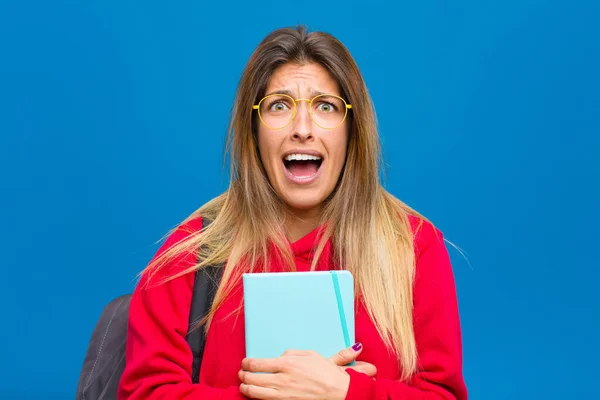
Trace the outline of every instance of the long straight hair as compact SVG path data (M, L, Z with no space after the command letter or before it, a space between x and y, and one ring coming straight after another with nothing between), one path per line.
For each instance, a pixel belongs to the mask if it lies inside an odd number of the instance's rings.
M275 192L266 175L257 148L257 118L251 107L264 95L268 81L275 70L286 63L304 64L316 63L324 67L338 81L343 97L354 106L349 114L349 137L345 165L335 190L325 202L321 216L323 228L312 263L313 270L328 240L333 244L333 263L351 272L355 278L356 290L389 350L396 354L402 371L402 379L406 380L417 371L417 352L413 327L413 287L415 271L414 239L408 215L413 215L424 221L423 217L385 190L380 181L381 152L375 112L363 78L352 56L342 43L328 33L309 32L301 26L275 30L263 39L251 56L240 79L232 112L226 148L230 161L230 186L224 193L203 205L182 222L202 216L213 220L210 225L167 250L153 260L143 272L151 276L172 259L186 252L201 252L198 264L167 276L167 281L210 265L225 264L224 273L211 310L204 322L207 330L216 311L244 272L268 271L269 253L277 251L291 272L295 269L294 258L285 234L285 221L290 216L285 205Z

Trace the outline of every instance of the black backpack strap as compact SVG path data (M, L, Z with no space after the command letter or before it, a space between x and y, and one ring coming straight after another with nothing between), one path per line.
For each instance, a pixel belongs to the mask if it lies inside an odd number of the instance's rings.
M187 342L193 354L192 371L192 383L199 383L200 370L206 341L206 336L204 326L194 329L199 321L208 313L211 307L223 273L223 265L208 266L198 271L195 278L189 318L189 331L186 337ZM203 218L203 228L211 222Z

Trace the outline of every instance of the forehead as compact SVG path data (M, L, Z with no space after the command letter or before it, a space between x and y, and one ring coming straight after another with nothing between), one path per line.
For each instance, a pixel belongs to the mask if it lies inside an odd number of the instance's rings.
M319 64L315 63L300 64L287 63L277 68L273 73L267 84L266 91L267 94L280 91L288 91L299 97L308 96L313 94L326 93L340 95L340 90L339 85L335 78L329 72L329 71Z

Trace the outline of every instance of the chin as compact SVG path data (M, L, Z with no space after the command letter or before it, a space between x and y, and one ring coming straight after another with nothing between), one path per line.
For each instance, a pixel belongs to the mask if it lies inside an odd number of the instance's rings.
M326 197L318 195L312 196L303 196L301 197L297 196L291 195L285 196L281 196L286 205L292 210L302 212L308 212L314 210L320 210Z

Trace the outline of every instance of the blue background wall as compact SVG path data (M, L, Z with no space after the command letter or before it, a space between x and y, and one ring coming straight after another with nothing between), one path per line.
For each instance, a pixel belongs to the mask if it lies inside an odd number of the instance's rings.
M227 187L220 154L234 91L245 62L262 37L276 27L305 23L312 29L330 31L347 45L363 72L377 108L388 167L386 185L395 194L432 219L451 240L466 251L470 264L452 249L463 326L465 375L473 399L567 399L600 397L597 382L598 338L598 197L599 166L594 159L599 148L600 5L598 1L429 1L413 2L213 2L103 1L5 1L0 4L0 302L2 309L0 336L0 398L73 398L88 340L101 310L110 299L133 289L135 277L157 249L155 242L172 226Z

